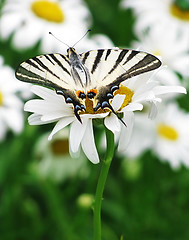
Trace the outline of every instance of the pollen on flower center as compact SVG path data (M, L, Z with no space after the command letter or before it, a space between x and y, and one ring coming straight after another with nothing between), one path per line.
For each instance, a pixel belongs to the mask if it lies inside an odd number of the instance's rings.
M3 104L3 95L0 91L0 106L4 105Z
M128 88L126 86L122 86L122 84L116 92L115 91L115 96L116 94L125 95L125 98L120 109L120 110L126 106L131 102L133 94L135 93L133 92Z
M173 16L180 19L181 20L185 21L189 21L189 10L184 10L180 8L180 7L173 3L170 7L170 11Z
M179 136L177 131L176 129L172 127L162 123L163 124L159 124L157 128L157 131L160 136L167 139L171 141L175 141L177 140Z
M60 155L69 154L69 144L67 139L56 139L58 140L54 140L51 144L50 147L51 145L51 151L52 151L54 155Z
M37 0L39 1L35 1L31 4L31 8L34 13L34 14L40 18L44 19L51 22L62 23L64 20L64 14L58 3L47 1L49 0Z

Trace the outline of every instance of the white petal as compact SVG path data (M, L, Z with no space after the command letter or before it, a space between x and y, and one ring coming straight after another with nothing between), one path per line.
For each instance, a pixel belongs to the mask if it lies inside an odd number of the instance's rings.
M113 133L121 131L120 130L120 122L118 118L115 114L112 113L111 115L106 117L104 121L105 126L111 131L113 132Z
M4 139L6 132L7 128L5 123L2 118L1 120L0 118L0 141Z
M82 122L84 118L85 120L86 118L89 119L101 118L104 118L110 113L108 112L106 113L92 114L84 114L80 115Z
M63 96L56 94L57 93L53 90L49 89L48 88L36 85L33 85L31 88L31 90L32 92L45 100L47 100L53 102L57 102L57 101L62 104L69 105L67 104L66 104Z
M63 118L57 122L57 123L51 133L48 138L48 140L51 140L54 134L56 133L71 123L74 119L73 117L66 117L68 118Z
M99 158L97 150L95 144L93 131L92 120L89 120L87 125L86 130L83 137L81 142L82 148L85 154L90 161L95 164L99 163Z
M182 93L186 94L186 89L184 87L180 86L158 86L154 88L153 91L155 94L155 95L159 95L169 93Z
M41 99L32 99L34 100L30 100L25 103L24 107L24 111L33 112L37 113L42 115L43 114L47 113L50 109L55 109L52 107L55 107L50 105L52 104L47 104L47 102Z
M11 109L5 108L3 111L3 117L6 123L9 127L10 128L15 132L17 133L21 132L21 131L23 128L23 112L21 111L16 110L18 109Z
M180 58L179 56L176 60L178 61L174 61L172 65L172 66L174 69L176 71L183 75L189 76L189 57L188 55L184 55L184 53Z
M30 125L40 125L45 124L52 123L56 121L55 119L47 120L43 119L43 116L39 114L33 113L35 114L31 114L28 118L28 121Z
M28 121L30 125L39 125L46 124L42 121L41 120L41 115L37 114L33 113L35 114L31 114L28 118Z
M45 115L41 117L41 120L46 122L47 121L55 121L66 116L67 117L65 114L58 111L57 112L53 112L48 114L45 114Z
M137 111L137 110L141 111L143 109L143 105L139 103L133 103L135 102L128 104L127 106L123 108L124 113L126 111Z
M16 30L13 39L13 44L17 47L21 49L25 49L32 46L40 39L42 32L42 26L41 26L35 21L33 21L29 22L28 20L27 24L24 25L24 24L19 28ZM35 29L35 31L32 30ZM33 33L33 34L30 33L34 32Z
M0 28L1 38L7 38L9 37L11 33L13 33L15 29L17 29L20 24L20 21L22 21L21 17L19 17L17 13L14 13L8 14L8 12L2 16L1 17Z
M134 113L132 112L127 112L124 114L123 121L126 123L127 127L125 126L123 126L121 132L118 145L118 151L123 152L125 152L127 148L131 138L133 128L134 120Z
M148 118L152 119L151 120L155 119L156 115L157 117L158 110L156 102L151 102L150 110L148 116Z
M24 108L25 111L32 112L42 115L52 116L52 119L56 119L57 117L57 115L60 115L62 117L69 116L73 116L73 112L72 107L71 109L69 105L65 106L56 102L50 102L45 100L39 99L32 99L34 100L29 100L29 101L25 103ZM54 113L54 117L53 115Z
M70 129L69 141L70 145L71 152L75 153L76 152L78 151L80 144L85 132L87 126L87 122L90 120L87 118L83 118L81 123L77 120L76 120L71 124Z
M31 91L35 94L44 99L48 99L53 94L53 90L40 86L36 85L34 85L31 87Z
M118 94L116 95L115 95L113 99L111 104L115 112L119 110L125 98L125 95L122 95Z

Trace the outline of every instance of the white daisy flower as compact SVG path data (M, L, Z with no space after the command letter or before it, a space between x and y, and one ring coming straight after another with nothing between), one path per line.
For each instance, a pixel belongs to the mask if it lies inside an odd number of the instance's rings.
M69 133L68 128L66 128L56 134L52 141L46 141L49 134L46 133L40 137L34 148L34 157L35 161L31 163L30 170L36 174L41 178L45 178L57 182L61 182L69 178L76 176L83 178L87 177L89 174L89 169L84 155L81 155L78 159L74 159L70 157L69 150L69 139L68 141Z
M14 77L14 72L10 67L3 65L3 60L1 56L0 57L0 140L3 140L8 129L10 129L14 132L16 133L20 133L21 132L23 128L24 118L22 108L23 110L23 103L19 97L15 94L21 89L18 88L17 83L17 82ZM20 83L22 84L18 84L20 86L25 86L25 84Z
M153 0L153 2L150 0L122 0L121 5L122 7L127 8L132 8L134 11L137 17L136 28L136 32L143 32L141 31L146 30L150 27L152 29L153 29L160 26L166 26L167 30L172 29L177 32L178 35L184 35L188 40L189 36L189 10L183 9L173 0Z
M142 110L144 104L150 103L151 107L149 114L149 118L154 118L157 114L157 104L162 101L162 96L171 93L186 93L186 89L184 87L176 86L161 86L158 82L153 80L153 77L150 78L146 76L153 76L153 73L145 73L145 74L135 77L124 82L116 92L117 95L114 98L112 102L112 106L117 113L122 113L123 117L122 119L124 123L128 126L126 127L122 124L114 114L111 114L105 118L105 126L114 133L118 141L118 151L123 152L127 149L130 139L132 135L132 131L134 123L134 115L133 111Z
M184 38L182 36L178 36L176 32L171 29L166 29L166 38L161 38L165 32L164 28L160 27L151 30L147 35L139 34L139 41L135 41L132 46L135 48L139 48L144 51L150 52L158 56L161 60L164 66L154 77L164 85L180 85L180 80L177 74L178 73L184 77L189 77L189 62L188 45L188 41Z
M94 139L92 119L101 118L105 118L105 126L112 131L115 135L119 134L119 147L121 150L127 146L131 135L133 123L133 111L142 110L143 107L142 102L152 102L154 106L160 100L158 95L165 93L174 91L179 92L183 92L186 90L181 87L164 87L163 89L153 82L148 82L146 78L147 74L143 74L139 81L137 78L132 78L132 80L128 80L120 86L119 90L115 91L115 96L112 101L111 104L115 112L123 115L122 124L116 115L111 113L110 109L98 109L95 113L92 100L86 97L85 104L86 112L80 112L81 123L74 114L74 109L72 104L67 104L63 96L57 95L55 91L39 86L33 86L32 91L43 99L30 100L25 105L25 110L33 113L29 118L29 123L32 125L43 124L58 121L49 137L50 141L54 134L69 125L70 125L69 141L70 152L73 157L79 155L80 146L81 146L85 154L92 163L99 163L99 158Z
M134 158L140 156L145 150L150 149L157 154L157 155L161 160L169 162L173 168L177 168L182 164L189 167L189 158L188 160L189 152L189 130L188 126L189 120L189 114L180 109L176 103L173 103L163 106L160 113L159 111L158 117L153 121L146 118L146 114L137 114L135 120L135 126L129 147L125 153L128 157Z
M47 33L51 32L55 35L58 36L62 35L61 39L66 43L74 44L78 39L80 37L85 33L89 26L90 22L90 14L87 8L84 4L82 0L65 0L61 1L55 0L17 0L13 1L11 0L7 0L2 10L2 15L0 21L0 32L1 38L6 39L13 34L13 38L12 39L14 46L20 49L31 47L39 41L41 41L41 45L42 51L47 52L51 52L59 50L59 44ZM70 34L71 31L74 34Z
M44 124L57 121L57 123L55 126L48 139L51 140L54 134L69 125L70 125L69 142L69 148L71 156L75 157L79 155L81 146L85 154L91 162L95 163L99 163L99 158L95 144L93 131L92 120L94 118L103 118L109 114L105 112L94 114L90 114L91 112L94 113L90 100L88 101L88 105L86 106L86 110L88 114L80 114L82 125L78 120L75 115L71 104L67 104L64 99L63 96L57 95L55 91L43 87L37 86L33 86L32 91L43 99L37 99L28 101L25 105L25 110L30 112L34 112L28 119L30 124L33 125Z

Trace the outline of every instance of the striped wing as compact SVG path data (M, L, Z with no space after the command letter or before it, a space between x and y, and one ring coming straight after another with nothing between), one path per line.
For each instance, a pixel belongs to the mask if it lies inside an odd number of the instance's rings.
M57 90L61 89L61 90L70 88L70 86L74 87L74 83L72 78L71 75L71 69L69 60L66 55L58 54L46 54L48 55L43 55L32 58L20 64L20 65L16 72L16 77L20 80L26 82L34 83L49 87L55 88Z
M39 84L48 87L54 88L58 94L62 94L65 98L65 102L74 104L74 112L79 121L81 121L78 111L85 111L85 99L76 94L76 93L82 90L85 97L87 96L93 99L93 103L94 111L96 111L100 108L104 108L106 107L110 109L115 113L109 101L113 96L114 91L119 88L119 84L129 78L145 72L153 70L159 67L161 63L156 57L150 54L133 50L121 49L104 49L89 51L79 55L81 59L81 63L73 48L70 48L70 60L67 55L57 54L50 54L38 56L30 59L21 64L16 72L16 76L19 80L27 82ZM86 82L86 86L82 86L84 89L77 89L82 87L78 82L80 78L80 75L85 76L84 82ZM74 80L73 71L76 75ZM92 90L96 90L96 93Z
M152 55L144 52L132 50L122 49L101 49L97 50L94 50L81 54L82 61L84 65L88 68L89 72L91 75L91 84L96 82L98 86L119 85L123 81L129 78L140 74L149 71L153 70L159 67L161 63L159 59Z

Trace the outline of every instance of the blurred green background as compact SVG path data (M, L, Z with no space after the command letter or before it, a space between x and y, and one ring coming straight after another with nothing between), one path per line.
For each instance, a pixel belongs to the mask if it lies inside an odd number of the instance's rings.
M85 240L92 239L93 233L93 216L91 207L82 203L78 200L85 194L94 195L101 165L94 165L85 159L86 177L75 174L61 181L50 177L41 177L36 173L34 165L41 161L41 156L34 151L36 144L41 136L52 129L54 123L46 126L29 126L26 119L24 131L20 135L16 136L9 132L5 141L0 143L0 240L57 240L61 239L72 240ZM124 240L181 240L189 240L189 170L184 167L174 171L168 163L163 163L150 152L146 152L141 158L135 161L126 161L115 154L110 171L105 189L102 210L102 234L104 240L119 240L122 235ZM119 9L119 1L113 0L85 0L90 10L93 18L92 31L91 35L97 33L104 33L119 47L129 47L131 40L136 39L133 32L134 16L130 10ZM21 52L11 47L10 41L0 41L0 50L5 59L5 63L10 65L15 69L20 62L39 53L37 44L34 48ZM188 109L187 96L180 98L180 104ZM95 130L98 134L99 127ZM55 155L61 155L55 151Z

